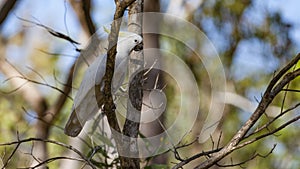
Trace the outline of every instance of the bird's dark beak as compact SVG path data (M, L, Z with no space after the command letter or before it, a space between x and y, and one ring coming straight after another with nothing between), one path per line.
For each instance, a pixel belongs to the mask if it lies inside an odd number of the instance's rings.
M143 43L141 43L137 45L132 49L135 51L141 51L143 48Z

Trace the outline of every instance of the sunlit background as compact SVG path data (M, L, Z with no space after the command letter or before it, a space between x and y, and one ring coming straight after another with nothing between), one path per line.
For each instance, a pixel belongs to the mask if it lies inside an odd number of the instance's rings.
M281 1L277 0L228 0L224 1L218 0L203 1L199 0L176 0L172 1L163 0L159 2L153 1L160 8L160 12L171 14L183 18L192 23L204 32L214 45L224 65L227 82L227 92L234 94L228 98L224 116L218 130L223 132L222 141L227 142L249 117L253 109L242 106L238 97L242 97L250 105L256 105L268 83L276 71L282 67L298 53L300 48L300 26L299 11L300 1L296 0ZM88 42L88 38L84 33L76 14L68 1L60 0L43 1L39 0L23 0L18 2L5 21L0 27L0 38L8 43L1 54L20 71L35 80L45 82L54 86L61 87L66 78L66 74L78 56L75 46L64 40L54 37L43 28L27 21L42 24L54 30L65 34L81 44L76 47L82 50ZM274 144L278 144L272 154L265 158L259 158L242 165L248 168L275 168L298 169L300 165L299 121L278 133L252 145L248 149L239 151L231 156L234 162L244 161L255 152L267 154ZM16 140L16 131L23 133L22 137L34 136L35 112L26 103L26 99L20 97L20 93L14 91L17 87L12 86L6 76L0 70L0 89L5 92L0 94L0 105L1 129L0 143ZM114 1L108 0L92 0L91 10L92 18L96 27L100 28L112 20L115 7ZM205 82L206 73L200 60L194 60L194 56L187 56L182 58L190 67L198 82L199 88L210 86ZM51 88L41 85L36 86L50 105L54 103L56 98L60 93L55 91ZM71 108L72 101L68 100L59 116L55 121L55 125L63 128ZM67 138L59 127L55 127L51 130L50 138L66 142ZM299 92L288 95L283 107L286 108L299 102L300 98ZM207 148L212 145L209 141L205 144L198 145L182 152L184 158L197 152L197 148ZM187 141L193 140L201 130L196 130L201 124L195 124L192 135L188 137ZM273 104L276 110L280 110L283 94ZM169 154L167 164L175 163L174 155ZM13 167L26 164L26 162L21 162L13 159ZM63 150L59 149L51 149L50 152L54 154L62 154ZM280 124L294 115L290 114L277 123ZM170 42L162 38L159 45L166 45ZM293 83L290 87L299 88L299 83ZM207 109L204 102L199 105L203 110ZM0 156L6 154L0 149ZM24 114L24 106L28 114ZM202 123L200 117L198 123ZM2 0L0 5L6 1ZM53 164L56 168L58 164ZM24 149L30 149L25 146ZM230 162L230 158L226 160Z

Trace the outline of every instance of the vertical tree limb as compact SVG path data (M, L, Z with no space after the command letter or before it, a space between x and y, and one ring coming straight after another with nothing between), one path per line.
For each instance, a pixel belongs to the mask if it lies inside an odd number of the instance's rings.
M92 36L96 31L96 29L90 14L91 6L91 0L79 0L81 1L73 0L69 0L69 1L75 12L76 13L80 23L85 33L88 37Z
M142 51L137 53L131 53L131 58L139 61L136 63L130 61L129 68L129 88L128 93L129 97L127 101L127 109L126 118L123 129L123 134L128 137L124 137L123 142L125 146L129 149L126 151L130 157L137 157L135 158L129 158L123 157L127 160L121 163L127 162L126 166L136 168L140 168L139 152L138 141L137 141L139 130L141 114L143 93L142 87L143 83L143 75L144 59L144 55ZM138 0L132 4L129 8L128 30L137 34L142 34L142 30L143 14L142 16L143 8L143 0Z
M122 20L122 18L127 7L131 5L135 0L125 0L119 1L115 0L116 6L116 10L114 16L114 20L111 26L111 31L108 38L109 42L107 56L106 68L104 78L103 76L104 82L104 108L103 110L108 120L108 122L112 130L112 133L115 140L118 152L123 152L125 151L123 150L128 148L124 146L122 142L122 138L119 138L117 134L113 134L116 133L114 132L121 133L120 127L119 127L117 119L115 112L115 107L112 96L111 90L112 78L113 78L115 61L118 37ZM132 168L135 166L128 160L129 159L122 156L120 156L121 166L123 168ZM101 90L100 89L100 84L95 87L96 92ZM96 99L98 100L97 95L96 93Z
M144 44L144 49L149 49L153 48L156 49L160 49L159 38L160 36L158 32L160 32L160 28L162 20L157 18L154 19L148 15L143 16L144 22L143 27L158 33L156 34L152 33L148 33L144 34L143 40ZM162 115L157 119L151 122L146 123L142 123L140 127L140 131L143 135L148 136L153 136L158 135L164 132L163 125L166 117ZM145 79L147 79L144 86L144 89L153 89L154 86L157 86L157 89L162 89L165 84L164 78L164 74L159 69L153 69L146 75ZM160 0L144 0L144 12L160 12ZM157 57L153 58L145 55L145 63L155 63L159 68L162 64L161 53L157 51L151 51L152 53L154 52ZM167 164L167 154L159 154L161 155L151 158L150 164ZM148 103L150 102L149 98L149 94L150 93L146 92L143 97L144 97L144 103ZM142 109L145 111L150 108L146 106Z

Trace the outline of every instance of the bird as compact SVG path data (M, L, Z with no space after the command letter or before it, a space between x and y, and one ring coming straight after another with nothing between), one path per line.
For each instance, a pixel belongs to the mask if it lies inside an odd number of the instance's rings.
M104 76L106 67L107 54L101 56L96 58L94 62L88 67L84 75L81 83L74 99L71 114L65 126L64 133L69 136L74 137L78 136L86 122L95 116L101 107L104 103L104 99L100 99L100 103L98 98L103 98L103 95L101 91L99 97L97 97L98 103L97 102L95 94L96 94L95 87L97 85L102 85L99 90L103 90L102 80ZM125 78L129 60L129 56L132 51L138 51L142 50L142 38L140 35L130 32L124 32L121 37L121 32L117 45L117 52L115 62L114 73L112 83L112 94L114 94L121 86Z

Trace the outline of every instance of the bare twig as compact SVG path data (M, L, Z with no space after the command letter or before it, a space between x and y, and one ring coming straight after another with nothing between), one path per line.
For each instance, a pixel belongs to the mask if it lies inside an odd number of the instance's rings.
M188 147L197 142L198 140L198 138L197 138L192 141L192 142L181 145L175 147L176 149L180 149L183 148Z
M33 80L23 76L14 76L16 77L11 77L5 80L5 81L9 81L15 78L19 78L28 81L24 83L16 88L12 90L7 92L3 91L0 91L5 94L10 94L19 90L25 85L26 85L27 82L29 82L40 85L49 87L59 92L67 97L72 100L74 99L71 96L67 95L66 95L65 91L64 91L61 89L57 87L51 85L47 83L44 83Z
M258 133L264 129L268 128L268 126L270 126L272 124L281 117L289 112L290 112L300 106L300 103L298 103L292 107L288 109L287 109L275 117L267 123L257 129L253 132L248 135L247 135L242 139L244 140L257 133Z
M217 144L217 148L219 148L221 140L222 134L222 130L219 135Z
M43 165L45 165L58 160L70 160L77 161L85 163L86 161L82 159L75 158L69 157L64 157L61 156L57 157L53 157L48 159L41 162L40 162L34 166L30 167L21 167L17 169L34 169L39 167ZM96 168L91 166L91 167L96 169Z
M10 155L4 164L2 168L5 168L9 163L14 155L18 149L21 143L18 143L11 154ZM19 141L19 137L18 135L18 139Z
M69 42L76 47L75 45L79 45L81 43L77 42L67 35L64 34L54 30L51 28L40 23L32 21L19 17L17 18L19 19L26 22L34 24L45 29L52 35L61 39L63 39ZM78 50L77 47L76 49Z
M186 159L183 161L175 165L172 169L176 169L181 168L185 165L194 160L198 159L198 158L210 155L219 151L223 148L221 147L222 148L218 148L210 151L206 151L202 152L190 157L187 159Z
M17 145L21 145L22 143L33 142L41 142L48 143L60 146L70 150L74 152L80 156L83 161L94 169L96 168L93 165L86 156L81 153L80 151L75 148L71 146L57 141L51 140L46 140L38 138L28 138L26 139L19 139L16 141L5 143L0 143L0 146L6 146ZM49 162L48 161L52 159L48 159L49 160L46 160L41 164L39 165L42 165Z
M295 92L300 92L300 90L294 89L283 89L282 91Z
M299 120L300 118L300 116L298 116L294 118L281 125L275 129L259 136L248 141L244 142L243 143L238 145L232 148L234 149L231 150L241 149L239 148L245 147L245 146L253 143L268 136L272 135L277 132L283 129L293 123Z
M233 163L229 165L227 165L215 164L219 167L232 167L239 166L243 167L241 165L245 164L250 161L251 161L256 158L258 157L265 158L269 156L271 153L272 155L272 153L276 147L276 143L275 146L274 144L272 148L266 155L262 155L258 153L256 153L246 160L243 161L238 163Z

